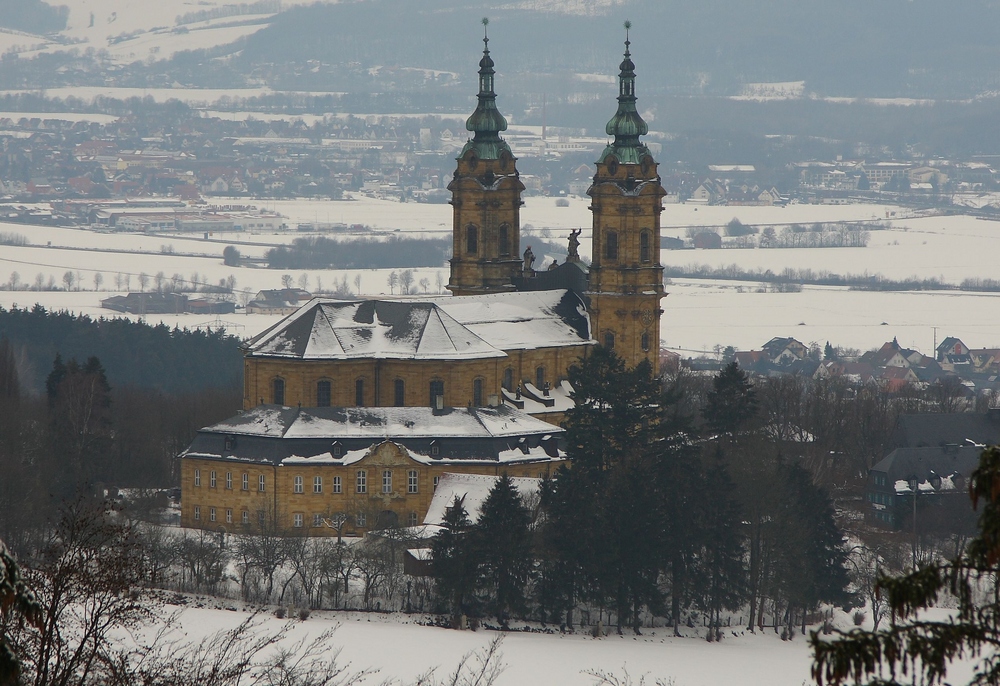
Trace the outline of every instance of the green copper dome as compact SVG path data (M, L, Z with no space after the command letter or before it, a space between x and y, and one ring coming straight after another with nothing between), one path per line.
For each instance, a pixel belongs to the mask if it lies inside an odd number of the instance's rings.
M621 164L639 164L643 157L650 155L648 148L639 141L640 136L648 133L648 126L637 112L635 89L635 66L631 59L629 49L630 41L626 37L624 58L620 65L618 106L618 110L606 126L606 134L614 137L614 141L605 148L599 161L603 162L609 154L614 154Z
M466 126L467 130L474 133L473 137L464 147L460 156L464 156L468 150L472 149L480 159L498 159L504 150L510 155L510 147L500 138L499 133L507 129L507 122L496 106L496 95L494 91L494 63L488 51L488 35L484 39L484 53L480 62L478 104L474 113L467 119Z

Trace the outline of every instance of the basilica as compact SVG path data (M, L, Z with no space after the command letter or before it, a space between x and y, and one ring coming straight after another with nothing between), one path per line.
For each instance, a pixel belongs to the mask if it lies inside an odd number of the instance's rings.
M593 216L591 264L583 264L577 252L579 230L569 235L569 258L555 269L536 272L530 248L520 255L521 184L516 159L501 135L508 125L496 104L494 63L484 37L477 107L466 123L471 137L459 156L452 181L453 247L447 296L349 301L316 298L244 344L244 411L236 417L203 429L181 455L182 525L235 532L264 525L308 535L333 535L422 522L438 479L447 472L544 477L566 461L560 424L574 400L566 374L596 344L613 349L631 367L646 359L657 371L663 282L659 246L663 190L655 161L640 138L649 130L636 108L635 71L627 38L620 68L617 111L605 127L610 140L598 161L589 194Z

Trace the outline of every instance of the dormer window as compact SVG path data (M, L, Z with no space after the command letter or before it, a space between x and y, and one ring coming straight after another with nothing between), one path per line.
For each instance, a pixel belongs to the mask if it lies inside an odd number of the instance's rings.
M436 439L431 441L430 448L430 453L432 457L440 457L441 447L440 442Z
M236 443L236 437L231 435L227 435L224 440L224 449L227 451L231 451L235 449Z
M331 454L335 457L341 457L344 452L343 443L337 441L332 444L331 449Z

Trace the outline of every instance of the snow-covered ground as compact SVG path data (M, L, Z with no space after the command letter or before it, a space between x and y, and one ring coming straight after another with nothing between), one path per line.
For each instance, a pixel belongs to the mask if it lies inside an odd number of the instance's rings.
M711 686L736 682L749 686L799 686L810 681L810 655L804 636L785 643L772 633L734 637L730 635L719 644L710 644L699 638L674 639L666 629L648 630L642 637L611 635L597 640L587 635L505 633L500 653L507 667L496 686L582 686L596 683L585 671L600 670L623 675L625 669L635 680L647 674L647 684L659 679L677 686ZM357 613L316 612L292 629L290 639L312 636L339 623L332 643L342 649L340 660L351 664L352 671L370 667L380 669L372 684L386 679L408 681L434 667L442 679L465 654L485 647L496 634L490 631L457 631L416 625L406 616ZM192 640L214 631L230 628L247 617L246 613L204 609L186 609L181 620ZM285 622L268 617L263 628L276 632Z
M929 353L935 340L955 335L973 347L1000 345L1000 294L956 292L865 292L807 286L799 293L760 293L760 283L673 279L663 304L662 336L666 346L690 354L713 350L718 345L753 350L774 336L794 336L800 340L869 349L897 336L900 343ZM892 278L939 276L953 284L970 277L995 278L994 256L1000 252L1000 224L967 217L904 217L898 208L868 205L829 206L795 205L783 208L724 207L684 204L666 206L663 215L664 234L682 236L689 226L719 226L736 216L747 224L802 223L880 219L888 228L873 232L868 248L662 251L662 260L667 265L710 264L781 270L787 267L837 273L879 273ZM140 272L152 277L160 272L212 284L233 276L238 290L251 294L264 288L278 288L285 273L297 284L304 275L308 289L331 288L345 279L352 293L358 276L363 295L391 294L387 279L392 270L278 270L224 266L220 254L227 243L236 244L245 256L262 256L269 245L287 243L302 235L295 232L250 234L245 232L216 233L207 242L202 235L139 235L0 223L0 232L23 234L31 246L0 246L0 284L17 271L21 282L33 283L38 273L62 286L65 271L79 272L85 288L93 288L94 274L101 273L106 291L114 289L119 273L137 290ZM449 236L453 211L449 205L402 203L359 196L355 201L259 201L257 206L282 213L290 226L302 222L337 222L368 225L384 237L397 229L410 235ZM568 207L558 207L554 198L528 197L521 214L522 226L561 244L572 228L584 227L581 255L589 256L590 213L585 199L570 198ZM42 304L47 307L107 316L98 301L111 293L0 291L0 306ZM223 317L237 335L253 335L276 321L276 317L237 314ZM415 284L426 278L428 293L437 293L448 278L447 266L414 270ZM164 315L149 319L189 327L207 323L202 315Z
M160 0L156 3L145 0L49 0L49 4L68 6L69 14L66 29L59 34L62 39L80 51L90 48L107 51L110 59L123 63L151 58L164 59L179 51L206 48L227 44L265 27L274 14L236 15L184 22L185 31L175 32L179 17L239 4L225 0ZM14 50L25 57L31 57L40 53L67 49L67 45L38 36L16 32L2 32L0 36L0 51ZM314 0L282 0L281 9L308 3Z
M643 636L607 636L597 639L585 634L568 635L512 632L504 634L500 650L505 668L496 686L590 686L596 680L586 672L601 671L623 677L626 670L635 685L644 675L646 684L661 682L675 686L717 686L725 683L746 686L802 686L811 683L811 655L804 636L796 635L793 641L782 641L770 629L755 635L736 629L738 636L729 631L721 643L708 643L702 638L674 638L668 629L646 629ZM440 679L453 669L464 655L484 648L497 634L491 631L457 631L417 625L418 616L333 612L314 612L307 621L293 624L288 641L314 636L337 625L331 644L342 649L338 662L350 664L350 671L376 667L380 672L365 684L409 682L434 667ZM221 630L230 629L249 616L241 611L190 608L183 610L178 621L192 641ZM950 683L965 683L972 672L967 662L954 665L948 674ZM284 625L284 621L266 616L260 629L275 632ZM850 629L847 616L837 612L837 627Z

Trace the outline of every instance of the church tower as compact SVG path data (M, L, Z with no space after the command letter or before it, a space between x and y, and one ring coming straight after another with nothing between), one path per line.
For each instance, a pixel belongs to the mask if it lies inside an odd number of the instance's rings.
M661 185L656 163L639 136L648 133L648 127L636 110L635 66L631 59L627 32L624 59L620 65L618 110L606 127L606 133L614 138L601 155L589 194L592 199L593 227L592 263L589 273L588 292L593 335L599 344L612 348L631 367L647 359L657 373L660 335L660 300L664 297L663 268L660 262L660 215L665 192Z
M494 62L490 56L486 34L483 56L480 62L478 103L475 111L467 120L466 127L473 135L461 152L453 179L447 188L452 192L453 220L453 247L448 288L454 295L465 295L512 291L514 278L521 275L522 262L519 256L519 211L522 204L521 193L524 189L516 169L516 161L508 145L498 134L507 128L507 121L497 109L494 88Z

